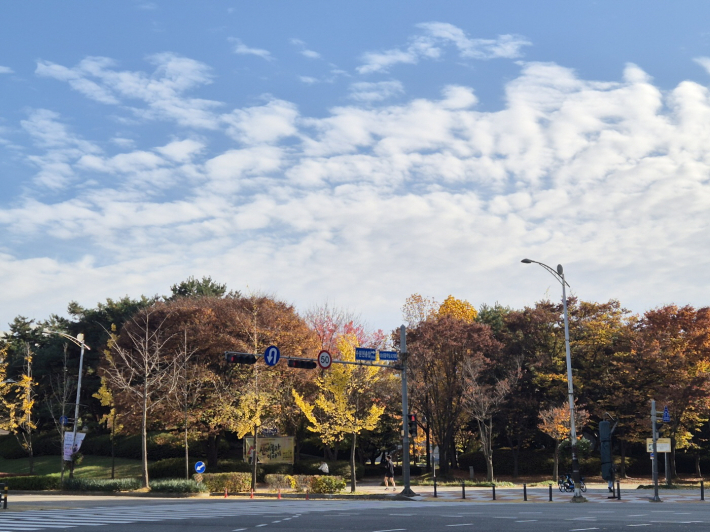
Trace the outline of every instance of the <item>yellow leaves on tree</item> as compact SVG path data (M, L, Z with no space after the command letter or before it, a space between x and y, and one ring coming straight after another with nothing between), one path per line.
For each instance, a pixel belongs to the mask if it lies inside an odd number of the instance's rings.
M570 432L570 411L568 402L558 406L554 406L539 412L540 422L537 427L544 433L551 437L555 440L554 457L554 478L558 477L559 452L560 442L569 438ZM575 408L575 426L577 434L581 434L581 429L587 422L589 418L589 413L586 409Z
M427 297L414 293L406 299L402 309L403 319L411 329L420 323L436 315L440 305L434 298Z
M296 403L311 424L308 428L311 432L319 434L322 442L327 445L342 441L346 435L356 435L365 430L374 430L386 407L375 402L367 406L371 399L366 397L380 378L380 368L363 366L340 364L333 364L329 370L316 378L315 383L319 392L312 405L296 391L292 392ZM355 361L355 349L357 341L354 335L346 335L339 338L337 342L342 361Z
M449 295L438 309L437 316L449 316L469 323L474 322L478 314L475 308L467 300L461 300Z

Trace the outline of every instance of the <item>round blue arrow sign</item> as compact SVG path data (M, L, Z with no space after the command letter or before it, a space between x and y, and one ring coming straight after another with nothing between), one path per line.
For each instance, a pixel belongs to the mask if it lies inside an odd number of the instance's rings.
M201 461L197 461L195 465L195 471L198 473L204 473L206 469L205 463Z
M277 364L280 358L280 351L278 347L272 345L272 346L267 347L264 353L264 360L268 366L273 366Z

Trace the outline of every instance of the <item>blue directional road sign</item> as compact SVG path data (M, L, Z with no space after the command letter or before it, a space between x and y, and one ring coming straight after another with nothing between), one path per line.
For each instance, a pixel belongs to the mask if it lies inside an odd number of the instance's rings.
M668 406L664 406L663 416L662 417L662 421L665 423L667 423L671 421L671 418L669 413Z
M63 415L59 419L61 425L67 425L68 423L68 417Z
M376 349L368 348L355 348L355 356L356 360L369 361L376 361Z
M280 351L278 347L272 345L272 346L267 347L264 353L264 360L268 366L273 366L277 364L280 358Z
M196 473L204 473L206 469L205 463L201 461L197 461L195 465L195 469Z
M379 353L379 357L380 361L397 361L398 359L398 352L396 351L386 351L380 350Z

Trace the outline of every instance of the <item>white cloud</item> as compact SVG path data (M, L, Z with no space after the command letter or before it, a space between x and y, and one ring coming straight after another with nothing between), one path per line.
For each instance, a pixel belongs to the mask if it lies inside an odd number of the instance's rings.
M403 83L396 81L370 82L359 82L351 84L350 89L349 98L357 101L368 102L375 102L384 100L404 93Z
M274 59L272 55L269 51L264 49L254 48L249 47L243 43L240 39L236 38L231 38L230 40L235 43L234 53L241 55L254 55L262 58L266 60L270 61Z
M442 55L444 45L454 45L458 50L460 57L483 60L499 58L517 58L522 55L521 51L522 47L530 45L529 41L523 37L515 35L501 35L494 39L483 39L469 38L462 29L448 23L430 22L416 25L423 33L411 38L407 48L396 48L380 52L369 52L363 55L363 64L356 70L362 74L385 72L392 66L399 63L410 64L416 64L422 59L436 59Z
M304 56L310 59L320 59L322 55L315 51L308 49L303 41L299 39L291 39L290 41L292 45L296 46L300 48L299 53Z
M587 301L616 297L635 310L671 301L704 305L710 295L708 272L710 237L705 219L710 206L710 89L689 80L663 92L641 68L629 64L617 82L590 81L554 63L529 63L507 84L503 109L480 111L473 87L444 86L439 97L388 101L378 97L403 95L401 85L352 85L347 95L364 94L319 116L305 116L293 102L275 99L215 116L215 128L227 138L199 129L148 146L135 131L136 144L112 142L108 154L75 133L50 111L35 111L22 125L36 143L28 161L66 184L58 194L32 184L0 210L4 237L0 268L0 288L6 296L6 321L19 313L60 311L70 298L90 305L108 296L165 293L171 284L190 275L209 275L238 289L248 286L273 291L302 308L330 297L345 306L367 310L370 321L384 327L396 326L403 299L414 292L521 306L557 290L542 273L519 265L524 256L552 264L563 263L575 293ZM90 78L122 101L137 93L146 101L161 91L171 96L201 85L202 76L177 67L179 82L164 69L155 74L156 90L141 83L148 75L94 64L98 73ZM39 308L29 301L47 290L49 305ZM65 249L92 250L77 262ZM172 126L174 115L155 114ZM135 137L130 130L115 139Z
M14 73L13 69L12 69L9 67L4 66L0 66L0 74L10 74Z
M213 111L219 104L215 101L186 97L183 93L212 82L211 69L204 64L194 60L169 53L153 54L146 59L155 66L155 70L150 76L142 72L120 71L115 68L115 62L107 58L99 57L90 57L83 60L75 67L69 68L47 61L38 62L36 73L41 76L49 77L68 82L73 89L96 101L114 106L126 100L139 100L148 105L144 108L133 108L134 114L145 119L161 119L168 118L183 126L211 129L217 128L217 117Z

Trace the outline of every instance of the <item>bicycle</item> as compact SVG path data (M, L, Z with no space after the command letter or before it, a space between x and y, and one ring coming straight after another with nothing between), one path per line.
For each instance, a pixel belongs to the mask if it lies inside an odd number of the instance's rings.
M559 491L564 492L574 492L574 483L571 475L567 474L565 475L561 475L558 480L558 487ZM587 488L584 481L584 477L580 477L580 488L582 492L586 492Z

